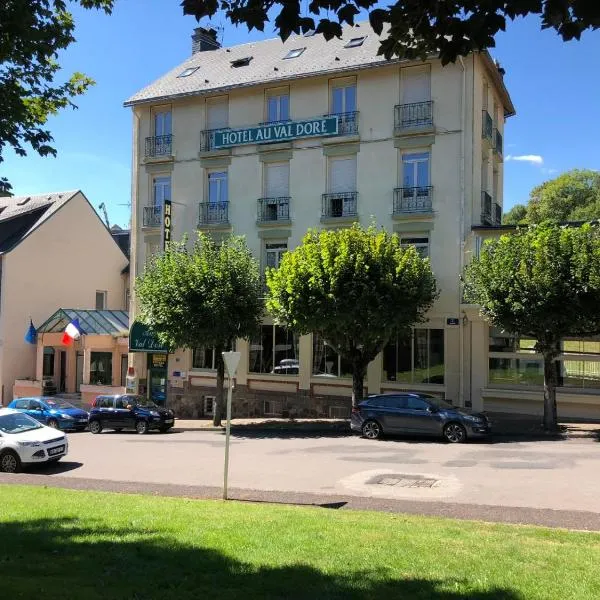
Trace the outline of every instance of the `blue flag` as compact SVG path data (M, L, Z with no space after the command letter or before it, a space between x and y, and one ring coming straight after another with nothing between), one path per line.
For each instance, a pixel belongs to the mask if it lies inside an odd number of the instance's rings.
M37 332L33 324L31 318L30 320L30 325L26 333L24 338L25 342L34 345L37 343Z

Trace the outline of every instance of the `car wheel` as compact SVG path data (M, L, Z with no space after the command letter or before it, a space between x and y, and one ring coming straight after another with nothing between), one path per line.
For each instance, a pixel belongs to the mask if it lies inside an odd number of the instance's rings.
M380 425L377 421L372 420L368 420L363 424L362 429L363 436L368 439L377 439L381 437L382 433L382 429Z
M458 423L448 423L444 428L443 433L446 440L451 443L462 443L466 441L467 437L466 431L464 427Z
M101 421L94 420L89 423L89 429L92 434L97 434L101 433L103 428L101 423L99 422Z
M59 427L58 421L55 419L49 419L47 422L47 426L56 429L60 428Z
M136 424L136 432L139 434L143 434L141 435L148 433L149 429L149 427L147 421L142 420L138 420Z
M21 461L18 455L14 451L8 450L0 455L0 472L11 473L18 473L21 469Z

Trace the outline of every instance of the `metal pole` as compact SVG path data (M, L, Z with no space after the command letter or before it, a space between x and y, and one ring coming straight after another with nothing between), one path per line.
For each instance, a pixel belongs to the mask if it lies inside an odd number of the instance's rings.
M232 399L233 379L231 375L229 375L229 386L227 398L226 428L225 453L224 480L223 500L228 500L228 480L229 458L229 447L230 435L231 415Z

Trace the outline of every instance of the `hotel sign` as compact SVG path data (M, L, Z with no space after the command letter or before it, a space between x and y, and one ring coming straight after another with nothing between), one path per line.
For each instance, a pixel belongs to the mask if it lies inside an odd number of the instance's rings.
M166 346L162 344L148 326L138 321L135 321L132 326L129 333L129 352L140 352L161 353L166 354L170 351Z
M171 200L165 199L163 205L163 250L166 250L168 242L172 241L171 240L172 220L172 205Z
M336 136L339 132L338 116L332 117L325 117L308 120L266 124L259 126L237 129L226 129L215 131L213 149L219 149L242 145L279 142L311 137Z

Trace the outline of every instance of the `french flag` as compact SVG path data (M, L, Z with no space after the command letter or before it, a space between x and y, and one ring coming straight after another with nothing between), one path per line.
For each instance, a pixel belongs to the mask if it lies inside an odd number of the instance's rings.
M72 344L74 340L79 339L81 335L81 330L78 319L75 319L69 323L66 328L63 335L62 340L63 345L68 346Z

